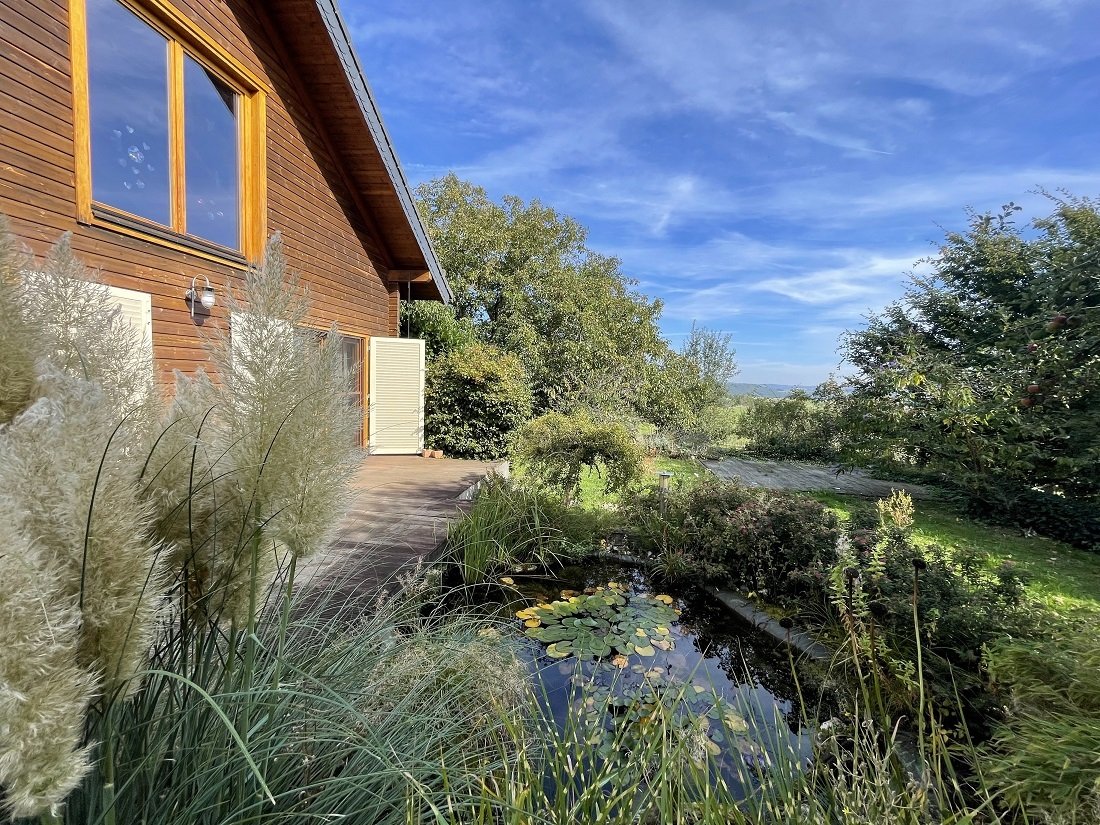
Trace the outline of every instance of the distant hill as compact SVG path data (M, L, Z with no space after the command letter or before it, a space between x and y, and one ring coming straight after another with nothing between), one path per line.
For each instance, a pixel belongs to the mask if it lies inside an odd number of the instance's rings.
M727 386L732 395L745 395L772 398L780 398L788 396L793 390L800 389L811 394L816 387L810 385L758 384L738 382L729 382Z

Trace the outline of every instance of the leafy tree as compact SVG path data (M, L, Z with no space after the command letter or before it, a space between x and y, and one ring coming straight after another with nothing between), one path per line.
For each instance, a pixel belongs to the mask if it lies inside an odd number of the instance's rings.
M417 188L419 205L439 257L451 280L456 318L472 323L483 340L518 357L528 370L535 393L535 410L584 408L621 412L635 407L652 363L667 355L667 343L661 338L657 324L661 304L634 290L635 283L622 273L619 260L596 253L586 247L586 230L578 222L536 202L506 195L499 204L491 200L485 191L450 174Z
M693 323L692 328L681 349L681 354L692 368L699 385L695 394L698 402L703 406L721 403L729 397L728 383L738 372L731 334L708 329L704 326L698 326Z
M1100 492L1100 275L1100 213L1094 201L1076 198L1054 199L1054 212L1024 232L1013 221L1019 207L1009 203L999 214L973 215L967 233L949 233L927 276L914 276L903 299L868 319L868 328L848 335L843 345L846 359L855 366L846 416L858 457L902 459L938 470L979 490L996 485L1042 486L1070 497L1087 498Z
M678 451L688 455L705 455L733 435L736 415L729 409L728 381L737 373L735 354L731 345L732 335L693 325L691 332L678 352L669 350L663 357L649 364L639 403L644 416L665 432L675 443Z
M470 319L456 317L453 306L434 301L413 301L401 303L401 324L411 338L419 338L425 341L426 357L429 361L453 351L461 349L477 341L477 331Z
M515 453L531 476L546 487L561 494L566 505L572 503L579 488L582 474L586 468L592 468L602 475L606 492L622 492L640 477L644 466L644 453L631 432L619 422L596 422L584 411L568 415L552 411L528 422L517 431Z

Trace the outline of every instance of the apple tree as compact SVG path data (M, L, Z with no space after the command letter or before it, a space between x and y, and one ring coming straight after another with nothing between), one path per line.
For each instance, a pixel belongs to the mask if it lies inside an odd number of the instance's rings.
M846 415L851 458L908 462L937 471L977 491L1007 485L1020 489L1041 488L1070 498L1089 499L1100 494L1100 207L1089 198L1053 198L1054 212L1021 228L1014 219L1021 208L1010 203L1000 213L972 215L967 232L949 233L926 274L912 276L904 298L869 318L865 329L847 334L842 346L846 358L853 366Z

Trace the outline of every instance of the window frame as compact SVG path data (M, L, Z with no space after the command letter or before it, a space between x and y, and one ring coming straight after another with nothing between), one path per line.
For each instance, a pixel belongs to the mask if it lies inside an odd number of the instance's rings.
M77 220L84 224L102 227L163 246L220 262L242 264L260 260L266 236L266 101L268 90L264 82L166 0L115 0L168 40L167 72L168 76L170 213L172 225L168 227L93 199L86 0L69 0L75 155L75 181ZM229 248L185 231L186 191L183 81L185 56L190 57L238 94L238 217L240 249Z

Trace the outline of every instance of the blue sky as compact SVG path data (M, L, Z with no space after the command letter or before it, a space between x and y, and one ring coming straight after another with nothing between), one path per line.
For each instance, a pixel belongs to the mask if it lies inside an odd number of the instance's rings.
M452 170L498 197L508 192L553 206L590 227L590 247L617 256L642 290L665 301L663 329L675 344L694 321L733 334L744 382L816 383L837 367L836 336L901 293L905 274L934 251L945 230L965 227L967 206L983 212L1015 200L1030 217L1050 211L1035 188L1100 195L1100 4L1094 0L832 0L717 2L453 0L343 0L343 11L407 175L414 184Z

